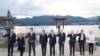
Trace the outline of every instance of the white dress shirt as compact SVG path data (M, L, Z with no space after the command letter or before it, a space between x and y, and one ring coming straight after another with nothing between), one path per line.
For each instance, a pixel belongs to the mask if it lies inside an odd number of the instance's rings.
M88 37L88 43L95 43L95 36L93 34L89 34Z
M81 40L84 40L84 35L85 34L81 33Z
M10 33L10 37L12 37L13 33Z
M33 35L33 32L30 32L31 36Z
M54 33L51 33L51 34L54 39Z

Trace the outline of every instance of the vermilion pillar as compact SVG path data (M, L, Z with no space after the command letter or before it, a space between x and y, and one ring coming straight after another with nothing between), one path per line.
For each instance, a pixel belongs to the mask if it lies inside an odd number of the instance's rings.
M54 18L54 20L56 24L56 29L57 27L59 32L60 30L60 26L62 25L64 29L64 23L66 18ZM59 26L58 23L61 23Z

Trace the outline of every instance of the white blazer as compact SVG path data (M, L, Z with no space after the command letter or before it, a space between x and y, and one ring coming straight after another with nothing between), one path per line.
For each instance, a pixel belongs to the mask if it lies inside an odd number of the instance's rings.
M90 43L95 43L95 36L92 34L90 34L86 37L88 38L87 42Z

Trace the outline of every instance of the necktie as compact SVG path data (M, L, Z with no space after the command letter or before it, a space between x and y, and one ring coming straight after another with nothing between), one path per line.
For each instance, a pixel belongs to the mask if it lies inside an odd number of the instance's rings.
M63 37L63 33L61 33L62 38Z
M44 36L44 33L42 33L42 36Z
M31 31L31 37L33 33Z
M10 37L12 37L12 34L14 33L10 33Z
M54 34L52 32L52 38L54 38Z
M72 39L74 37L73 33L72 35Z

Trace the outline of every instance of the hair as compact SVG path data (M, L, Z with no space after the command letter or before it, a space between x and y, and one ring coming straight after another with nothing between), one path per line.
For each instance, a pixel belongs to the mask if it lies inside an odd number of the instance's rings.
M24 33L18 33L17 36L20 37L20 36L23 37L24 35Z
M33 30L33 28L29 28L32 30Z
M52 28L51 31L54 31Z
M81 31L84 31L82 28Z
M42 31L45 31L43 28Z
M94 32L90 30L89 33L93 33Z

